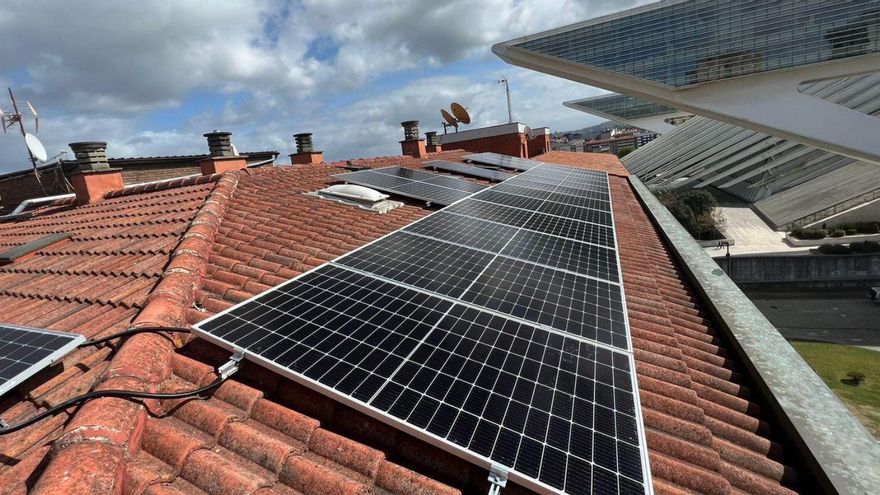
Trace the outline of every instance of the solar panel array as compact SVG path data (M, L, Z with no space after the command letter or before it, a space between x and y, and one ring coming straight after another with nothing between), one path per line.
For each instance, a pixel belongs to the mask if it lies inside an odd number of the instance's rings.
M326 394L488 468L501 465L513 479L542 493L651 493L612 215L607 174L545 164L536 168L454 204L197 325L198 334L227 348L244 350L247 357Z
M387 167L339 174L333 176L339 180L354 184L370 187L375 189L440 205L449 205L485 188L487 186L453 177L446 176L400 167Z
M496 182L500 182L514 177L514 174L509 173L497 170L488 169L462 163L439 160L424 162L423 167L437 169L469 176L482 178L491 180Z
M0 325L0 396L11 390L25 380L69 353L86 339L81 335L65 333L6 325Z
M463 159L486 164L519 171L527 171L542 164L542 162L489 152L484 152L463 156Z

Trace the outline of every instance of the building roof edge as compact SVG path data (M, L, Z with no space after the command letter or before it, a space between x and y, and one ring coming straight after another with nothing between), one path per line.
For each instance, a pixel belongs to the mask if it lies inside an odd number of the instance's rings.
M841 493L868 493L880 485L880 445L819 377L725 273L637 177L629 176L634 191L679 263L685 275L702 300L720 329L725 333L742 364L752 377L795 446L799 448L801 457L823 486L823 491Z

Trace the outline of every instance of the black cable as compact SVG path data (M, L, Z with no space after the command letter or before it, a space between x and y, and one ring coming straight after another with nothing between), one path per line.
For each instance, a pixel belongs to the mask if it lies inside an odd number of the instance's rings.
M197 396L216 388L224 382L225 378L219 378L208 385L194 390L170 393L154 393L126 390L102 390L90 392L70 399L28 419L16 424L0 428L0 436L18 431L31 425L49 416L53 415L70 407L93 399L102 398L147 399L177 399Z
M176 333L190 333L191 329L184 327L135 327L107 336L96 339L89 340L84 342L77 347L82 348L97 345L114 339L127 337L138 334L145 333L178 332Z

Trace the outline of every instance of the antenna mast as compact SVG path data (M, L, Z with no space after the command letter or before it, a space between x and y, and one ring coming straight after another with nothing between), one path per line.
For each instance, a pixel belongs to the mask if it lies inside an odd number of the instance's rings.
M513 123L512 111L509 84L507 77L502 75L502 79L496 82L500 84L504 84L506 93L508 114L509 118L509 123Z
M23 122L23 115L19 110L12 89L8 88L9 95L13 108L13 113L10 115L3 115L3 120L2 124L4 132L5 132L7 128L11 127L17 123L20 129L21 134L23 137L27 135ZM37 170L37 160L29 147L26 146L30 160L35 171ZM26 102L30 111L34 115L37 128L38 129L39 124L38 115L34 109L30 102Z

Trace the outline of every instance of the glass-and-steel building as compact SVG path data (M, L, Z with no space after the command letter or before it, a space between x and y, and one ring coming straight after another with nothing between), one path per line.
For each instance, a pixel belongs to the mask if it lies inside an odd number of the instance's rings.
M838 95L834 85L847 85L846 79L880 71L880 0L667 0L494 45L492 50L507 62L584 83L643 101L713 119L880 165L880 122L843 98L829 99L825 94ZM619 113L649 111L651 107L636 105L631 109L610 109ZM817 85L825 85L829 91L814 91Z
M628 15L516 43L512 46L581 64L669 86L680 87L739 76L806 65L834 59L880 52L878 29L880 14L877 2L852 0L815 1L793 0L700 0L669 2Z
M673 126L684 121L692 115L672 107L622 94L608 94L583 99L567 101L562 103L567 107L595 115L604 118L661 134L672 130Z

